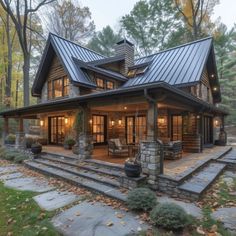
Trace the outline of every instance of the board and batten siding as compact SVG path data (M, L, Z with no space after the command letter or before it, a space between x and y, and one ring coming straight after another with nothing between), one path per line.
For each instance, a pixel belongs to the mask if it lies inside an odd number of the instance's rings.
M55 55L52 61L47 76L45 82L42 89L41 98L41 103L48 101L48 97L47 84L48 81L66 76L68 76L67 75L58 57L56 56ZM69 97L75 97L79 95L79 88L70 83L69 86Z

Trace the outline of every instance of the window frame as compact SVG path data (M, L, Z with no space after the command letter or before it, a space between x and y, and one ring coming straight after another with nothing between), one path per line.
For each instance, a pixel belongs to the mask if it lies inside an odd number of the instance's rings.
M48 81L47 86L47 96L48 100L57 99L70 96L69 95L69 78L67 76L63 76L61 77L55 78ZM55 96L55 85L56 81L61 81L61 96Z

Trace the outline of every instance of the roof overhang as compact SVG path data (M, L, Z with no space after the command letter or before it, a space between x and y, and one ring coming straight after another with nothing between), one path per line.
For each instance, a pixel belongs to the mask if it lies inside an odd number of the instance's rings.
M5 117L12 117L27 116L40 113L46 113L51 111L76 109L81 105L94 101L99 101L99 99L104 99L123 98L126 96L128 97L136 95L137 96L144 96L144 90L148 90L149 94L153 96L154 98L159 96L161 94L167 94L172 99L178 100L183 103L190 105L198 111L204 112L206 111L211 112L216 114L227 115L228 113L223 110L212 105L197 98L192 95L170 85L164 82L157 82L152 84L117 89L85 95L74 98L64 99L44 103L16 109L4 111L0 113L0 116Z

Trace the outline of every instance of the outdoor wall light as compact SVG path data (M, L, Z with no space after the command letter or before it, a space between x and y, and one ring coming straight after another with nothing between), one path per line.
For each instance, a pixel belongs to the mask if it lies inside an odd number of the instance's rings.
M219 89L216 87L214 87L213 90L216 91Z
M122 124L122 120L120 118L118 121L119 126L120 125Z
M201 116L197 115L197 119L200 119L200 117Z
M89 122L89 124L92 124L92 119L90 119Z
M219 126L219 120L215 120L215 125L216 127Z
M40 120L40 126L42 127L44 124L44 120Z
M115 122L114 120L111 120L111 125L114 126Z
M211 77L214 78L214 74L212 74Z
M163 118L158 118L158 123L160 124L164 124L165 123L165 119L162 117Z
M69 121L68 117L65 117L65 124L67 125Z
M127 110L127 107L125 105L124 110Z

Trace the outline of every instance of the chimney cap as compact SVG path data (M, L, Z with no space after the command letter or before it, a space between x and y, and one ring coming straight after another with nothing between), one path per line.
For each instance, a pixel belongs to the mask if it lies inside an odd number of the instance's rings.
M125 43L129 44L130 46L134 46L134 44L130 42L130 41L125 38L116 43L118 45Z

